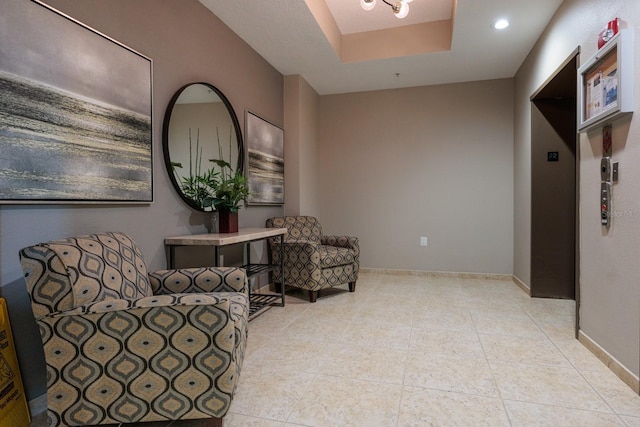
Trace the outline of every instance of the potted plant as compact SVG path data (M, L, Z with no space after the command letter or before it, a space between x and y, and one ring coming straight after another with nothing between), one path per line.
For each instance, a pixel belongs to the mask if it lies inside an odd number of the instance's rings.
M240 208L240 202L246 203L247 198L249 194L247 178L243 174L238 171L233 172L229 163L223 160L211 160L221 168L220 179L215 189L215 196L213 200L213 204L219 216L218 219L219 233L230 233L238 231L238 212Z
M230 233L238 231L238 212L241 206L240 203L246 204L249 193L248 180L239 170L234 171L230 163L225 160L220 142L218 130L216 130L218 142L219 154L219 159L210 159L220 170L219 175L219 179L214 190L213 206L218 212L218 227L220 233ZM230 132L229 145L229 153L231 153L231 134Z
M220 233L230 233L238 231L238 212L241 207L241 203L246 203L249 194L248 179L239 171L234 171L230 163L224 159L223 153L218 133L219 159L207 159L214 164L210 169L202 172L202 151L199 145L199 131L196 143L196 159L193 165L190 159L189 172L189 176L182 177L180 184L184 195L206 211L216 210L218 214L218 227ZM182 164L172 163L172 166L181 168ZM190 157L191 159L191 130L189 134L190 144ZM230 154L231 152L231 134L230 136ZM219 171L214 170L217 166Z

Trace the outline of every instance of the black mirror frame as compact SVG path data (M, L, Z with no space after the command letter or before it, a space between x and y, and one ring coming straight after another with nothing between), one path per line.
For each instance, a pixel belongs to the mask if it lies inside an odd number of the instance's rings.
M198 84L203 85L214 91L216 95L220 97L230 115L236 134L238 149L238 158L236 170L242 173L244 169L244 148L243 139L239 122L232 105L224 94L217 88L209 83L203 82L193 82L184 85L174 94L169 103L164 117L163 126L162 142L163 148L163 155L166 169L172 184L182 200L190 207L196 211L205 212L203 208L199 206L192 200L186 197L182 191L173 171L169 154L169 126L173 110L177 100L184 90L188 87Z

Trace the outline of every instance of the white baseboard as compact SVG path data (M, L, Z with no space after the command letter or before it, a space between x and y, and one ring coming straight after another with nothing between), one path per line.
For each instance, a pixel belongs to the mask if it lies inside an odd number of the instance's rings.
M593 340L580 330L578 334L578 340L601 361L626 384L636 392L637 394L640 393L640 379L619 362L617 359L610 354Z
M459 272L438 271L416 270L395 269L371 268L360 267L359 271L365 273L386 274L407 275L433 277L446 277L455 278L474 279L497 280L511 280L513 275L509 274L483 273Z
M531 296L531 291L529 286L517 277L518 276L513 275L512 278L513 282L524 291L527 295Z

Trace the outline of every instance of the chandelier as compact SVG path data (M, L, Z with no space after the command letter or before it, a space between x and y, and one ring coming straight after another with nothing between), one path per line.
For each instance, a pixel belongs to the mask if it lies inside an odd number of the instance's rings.
M391 7L396 17L400 19L404 18L408 15L409 11L409 3L414 0L402 0L391 2L385 0L381 0L386 4ZM374 8L376 4L376 0L360 0L361 5L364 10L369 11Z

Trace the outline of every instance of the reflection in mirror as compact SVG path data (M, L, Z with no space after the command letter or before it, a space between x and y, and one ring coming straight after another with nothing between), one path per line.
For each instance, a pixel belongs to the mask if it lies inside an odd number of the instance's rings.
M163 143L165 163L173 184L183 200L196 210L210 211L212 201L206 190L208 180L212 178L211 174L221 169L214 162L221 159L229 163L234 171L242 171L243 163L242 137L236 115L228 100L218 89L208 83L195 83L184 86L174 96L169 105L165 116L163 134Z

